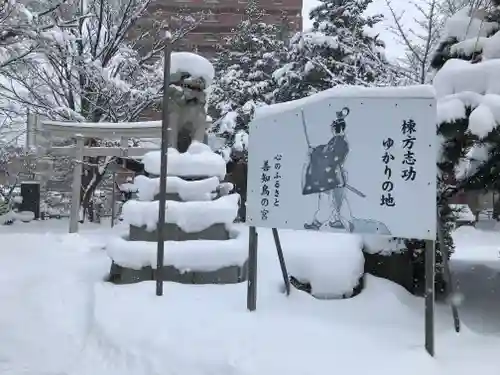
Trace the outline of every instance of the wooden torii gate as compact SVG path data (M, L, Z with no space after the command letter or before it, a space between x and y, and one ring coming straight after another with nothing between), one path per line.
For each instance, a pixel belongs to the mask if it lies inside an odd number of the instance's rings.
M48 147L47 151L55 155L73 156L75 160L75 165L73 171L73 177L71 207L69 232L74 233L78 232L79 215L80 205L80 192L82 180L83 165L84 157L88 156L93 157L101 156L108 157L140 157L149 152L157 150L159 148L129 147L129 140L132 138L159 138L161 135L161 121L154 121L123 123L87 123L71 122L41 121L41 132L48 137L74 138L77 139L75 145L71 147ZM89 147L84 145L85 138L96 138L120 140L120 147Z
M140 157L151 151L159 150L160 148L128 147L128 141L132 138L161 138L162 121L150 121L113 123L101 122L97 123L85 122L71 122L42 120L38 115L30 114L28 117L26 137L26 145L27 149L34 147L39 157L41 152L42 138L49 142L44 154L48 151L53 155L72 156L75 160L75 166L73 172L73 182L69 233L78 233L78 227L80 203L80 195L83 167L83 158L87 156L94 157L98 156L125 157ZM85 138L95 138L120 140L120 147L89 147L84 145ZM71 147L51 147L50 142L50 137L69 138L76 138L76 143ZM204 143L210 144L210 139L206 133ZM212 119L207 115L207 123L211 123Z

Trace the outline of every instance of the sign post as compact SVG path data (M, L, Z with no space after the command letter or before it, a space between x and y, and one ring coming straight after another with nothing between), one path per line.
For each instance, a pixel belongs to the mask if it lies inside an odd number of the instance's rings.
M434 336L434 321L435 299L435 242L431 240L426 240L425 251L425 350L433 357L435 353L434 344L435 341Z
M251 226L249 229L249 246L248 269L247 294L247 308L250 312L256 310L257 292L257 251L258 235L255 227Z
M252 240L255 227L273 228L273 235L279 229L308 230L326 232L338 232L426 240L425 346L430 355L434 355L435 246L437 225L436 214L437 172L436 101L433 89L424 85L414 88L355 88L356 90L334 89L303 99L258 109L249 129L247 208L247 222L250 227L250 255L257 252L256 241ZM249 298L252 302L251 309L255 309L256 278L249 277ZM256 255L250 261L250 277L255 271L253 261Z
M441 222L441 216L438 209L437 217L437 221L438 225L437 232L438 243L440 244L440 248L443 260L443 271L446 283L447 283L447 295L453 296L455 292L455 289L450 269L449 260L450 252L448 247L445 242L442 223ZM456 305L452 298L450 298L450 302L454 325L455 330L458 334L460 331L460 320L457 306Z

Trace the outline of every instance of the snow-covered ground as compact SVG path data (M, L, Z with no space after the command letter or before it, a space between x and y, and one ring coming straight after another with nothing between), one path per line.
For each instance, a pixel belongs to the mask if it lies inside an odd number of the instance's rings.
M163 297L156 297L154 283L147 282L128 286L116 286L103 282L110 263L101 247L125 228L119 226L112 231L103 226L85 225L79 235L63 234L68 222L54 221L0 227L0 374L129 375L183 374L196 375L307 375L339 371L344 374L425 375L469 374L473 371L488 374L497 374L500 339L475 333L465 327L459 335L454 333L449 308L444 306L437 307L437 358L431 359L423 349L423 300L413 297L401 288L385 280L368 276L366 288L358 297L346 300L319 300L294 289L289 297L281 293L281 275L270 231L260 230L258 307L255 313L246 312L246 284L220 286L190 286L167 283ZM318 233L282 231L282 239L286 260L291 264L299 251L311 253L335 244L335 236ZM489 252L495 246L500 246L500 234L484 241L490 250L479 250L480 257L470 256L485 234L465 229L456 233L458 244L454 262L485 264L496 259Z
M462 296L463 301L460 309L462 321L472 330L482 334L500 336L500 231L489 231L477 230L472 227L461 227L453 234L456 245L455 253L452 257L451 266L453 275L456 280L458 293Z

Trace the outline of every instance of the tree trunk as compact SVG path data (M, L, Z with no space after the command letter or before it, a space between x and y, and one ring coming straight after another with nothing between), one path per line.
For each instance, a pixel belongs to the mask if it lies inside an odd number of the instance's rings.
M82 182L80 200L80 204L82 211L82 215L81 220L84 221L87 214L87 210L89 206L90 201L96 189L101 182L103 178L104 174L106 170L105 166L101 167L98 166L99 158L97 157L88 157L86 161L89 163L84 165L82 177Z

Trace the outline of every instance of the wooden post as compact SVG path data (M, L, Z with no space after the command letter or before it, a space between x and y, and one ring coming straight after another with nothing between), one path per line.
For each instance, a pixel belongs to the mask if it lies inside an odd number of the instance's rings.
M128 144L129 138L125 136L122 136L120 139L120 145L121 151L122 149L121 155L123 158L128 156Z
M124 169L126 164L124 158L128 157L129 145L129 137L123 135L120 139L120 145L122 161L121 165ZM115 221L116 211L115 213L116 199L116 170L114 170L113 173L113 187L112 206L112 210L111 227L114 227ZM117 163L114 164L118 165Z
M84 147L84 138L80 135L76 135L75 159L75 163L73 171L73 181L72 192L71 209L70 224L69 233L78 233L78 225L80 209L80 202L81 188L83 167Z
M431 240L426 240L425 243L425 347L427 352L433 357L435 353L434 340L434 318L435 296L435 243Z

